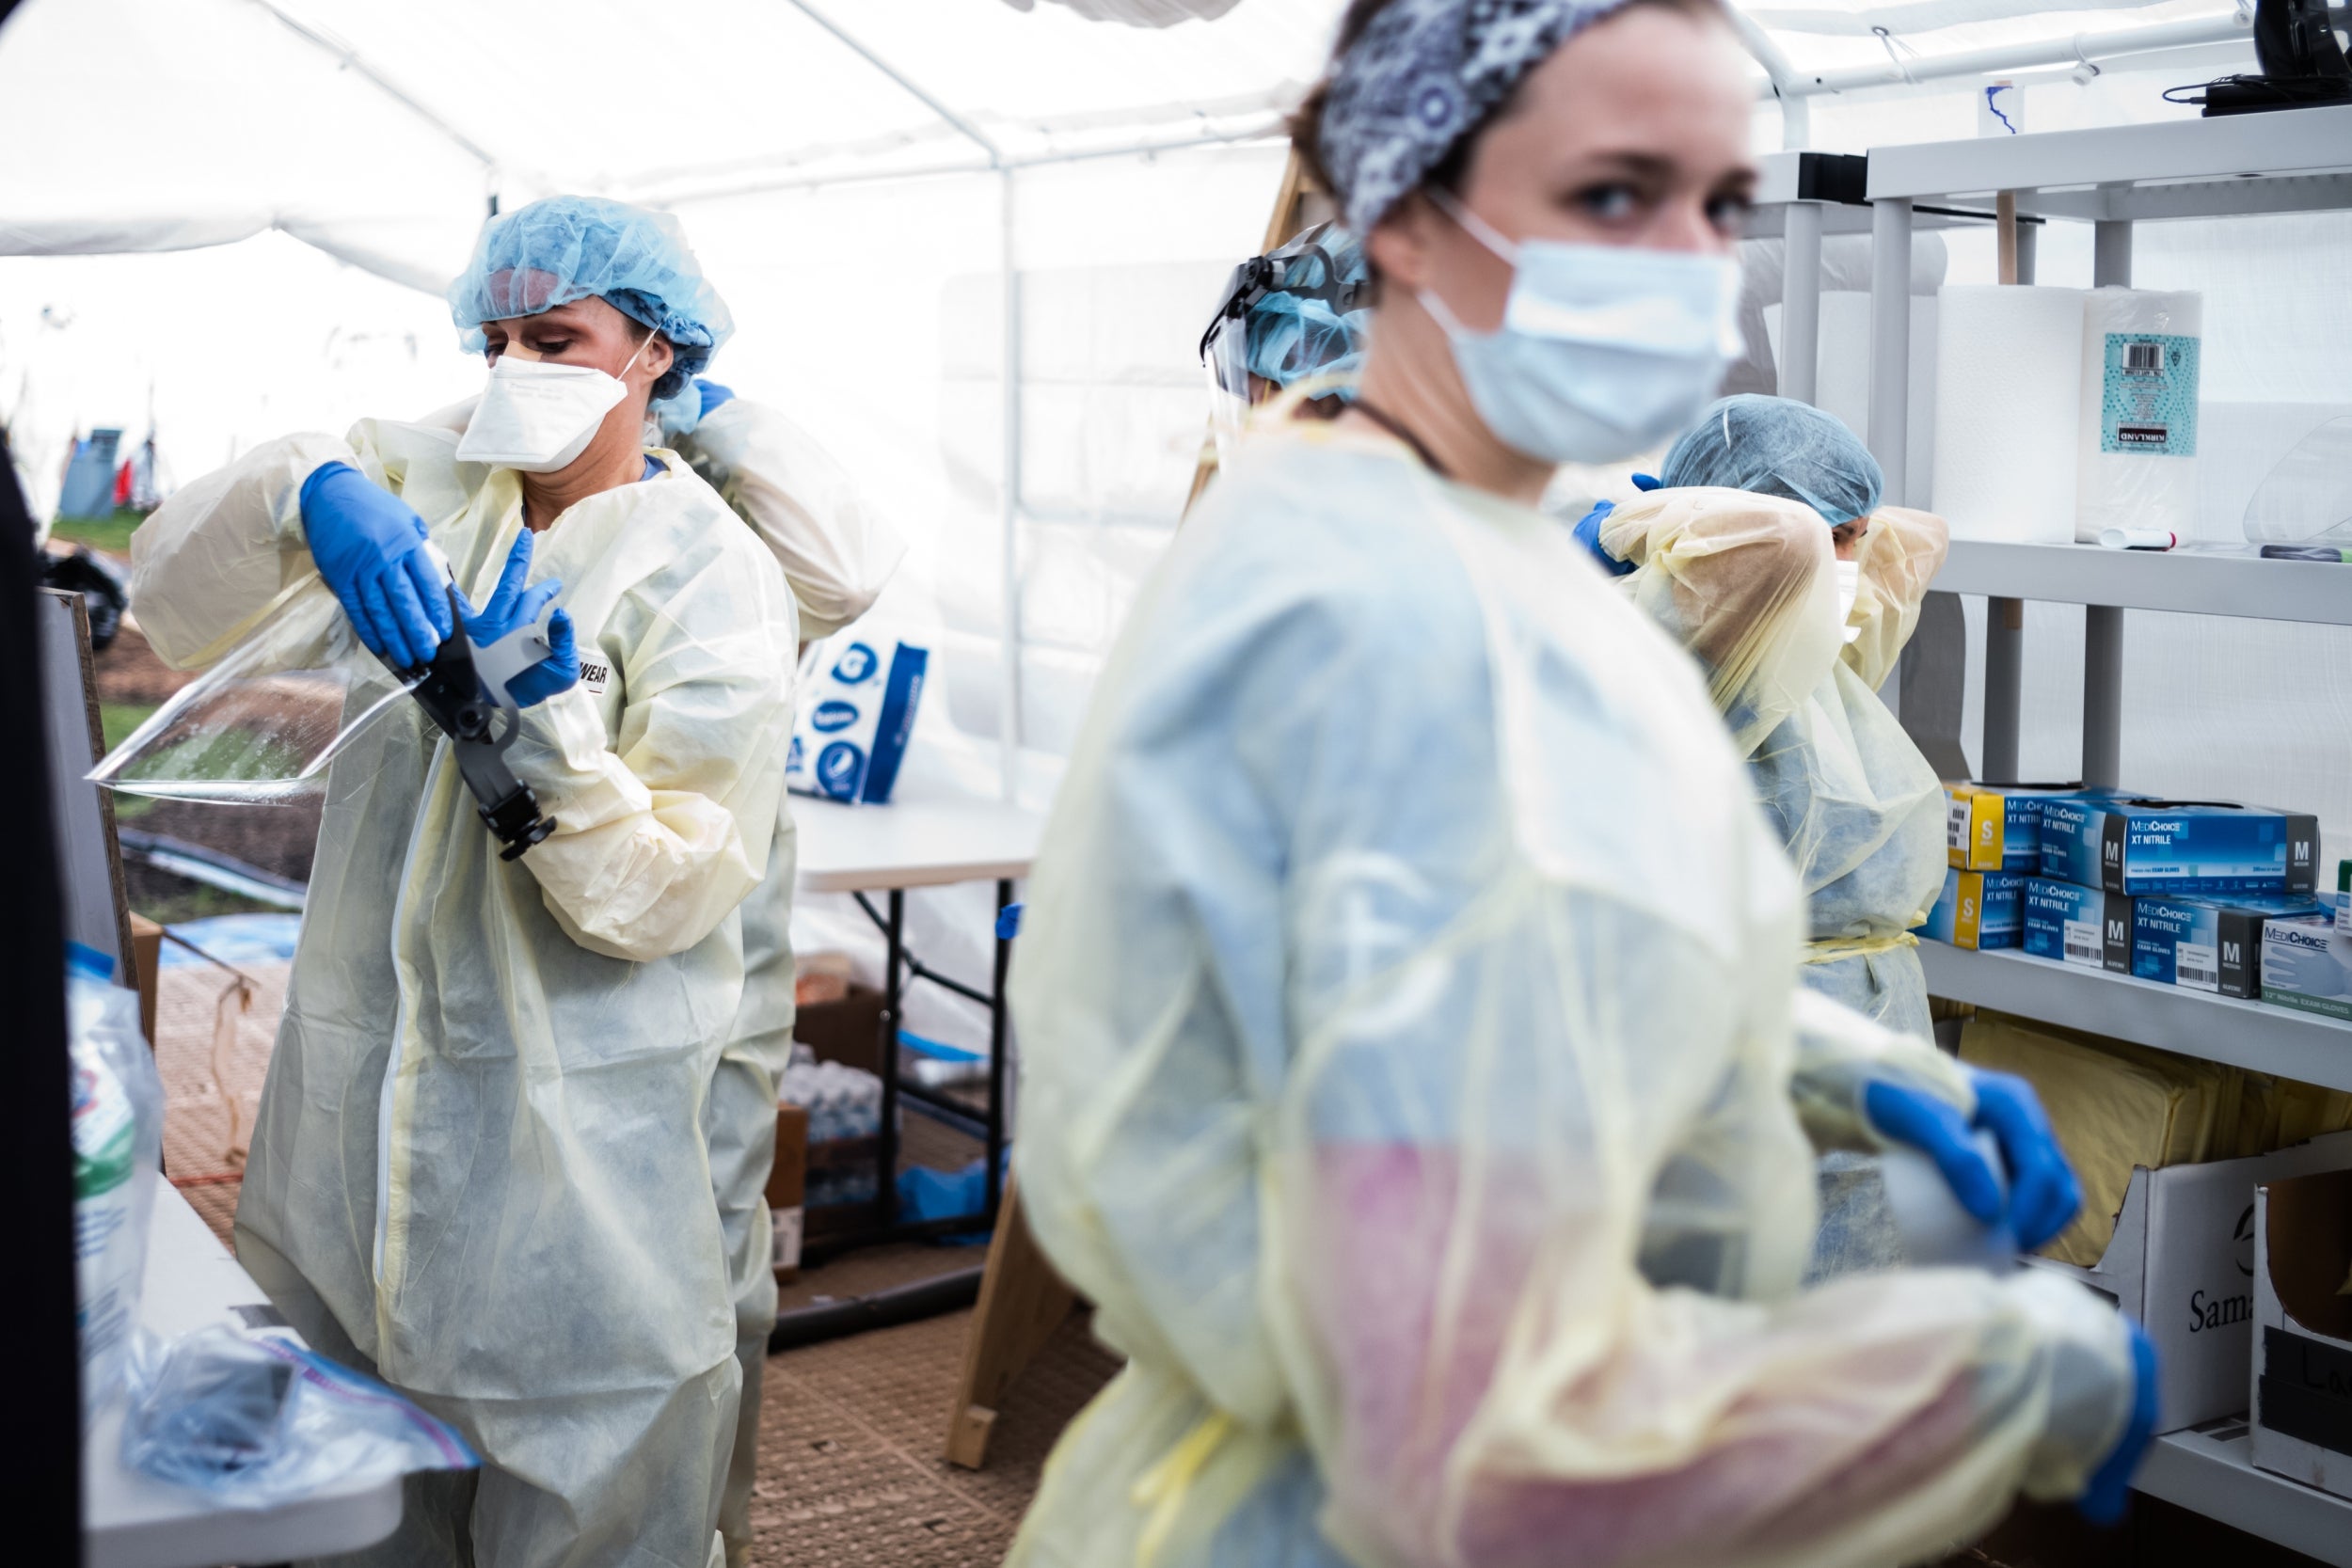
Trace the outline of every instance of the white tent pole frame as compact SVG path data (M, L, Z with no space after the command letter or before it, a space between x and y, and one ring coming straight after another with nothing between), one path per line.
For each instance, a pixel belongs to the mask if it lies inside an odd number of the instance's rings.
M1726 8L1744 46L1766 73L1771 93L1779 101L1782 109L1784 151L1804 149L1810 140L1809 105L1804 97L1788 90L1795 71L1778 44L1739 7Z
M1768 90L1801 99L1817 95L2081 62L2248 38L2249 21L2244 13L2076 34L2071 37L1947 54L1906 57L1900 64L1891 60L1867 66L1842 68L1770 83Z
M1021 483L1021 293L1015 246L1015 173L993 140L805 0L788 0L800 11L983 150L1001 182L1000 267L1004 336L1000 373L1002 440L1000 499L1000 647L999 695L1000 789L1006 801L1018 800L1020 739L1019 705L1020 677L1018 538Z
M374 67L349 45L292 16L272 0L251 0L299 37L330 55L420 118L493 171L501 166L498 158Z

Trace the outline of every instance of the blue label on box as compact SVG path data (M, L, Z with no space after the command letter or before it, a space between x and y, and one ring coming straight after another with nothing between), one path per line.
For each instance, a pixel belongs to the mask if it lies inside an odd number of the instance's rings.
M2023 924L2022 949L2032 956L2121 973L2129 971L2133 924L2130 898L2047 878L2026 878L2022 898Z
M2044 801L2041 828L2042 875L2124 894L2308 892L2315 870L2316 834L2313 818L2263 808L2156 802L2125 804L2071 800Z

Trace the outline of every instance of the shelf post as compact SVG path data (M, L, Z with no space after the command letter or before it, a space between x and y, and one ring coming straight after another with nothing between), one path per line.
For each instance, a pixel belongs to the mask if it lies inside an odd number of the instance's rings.
M1899 498L1907 494L1907 400L1910 356L1910 288L1913 204L1908 198L1888 198L1873 202L1870 374L1867 443L1883 474L1883 495Z
M1820 203L1800 200L1790 203L1785 212L1782 356L1778 382L1780 396L1812 404L1817 401L1821 285L1820 252L1823 214Z
M2086 606L2082 758L2082 780L2085 784L2113 786L2121 784L2121 743L2123 688L2124 611L2119 606ZM2130 286L2132 265L2132 224L2127 220L2101 220L2094 225L2094 287Z
M1984 688L1980 756L1981 777L1989 782L2020 783L2019 754L2022 705L2025 609L2024 600L1994 596L1987 600L1984 650ZM1999 199L2002 256L2002 283L2029 286L2035 281L2038 228L2016 219L2014 192L2001 192Z

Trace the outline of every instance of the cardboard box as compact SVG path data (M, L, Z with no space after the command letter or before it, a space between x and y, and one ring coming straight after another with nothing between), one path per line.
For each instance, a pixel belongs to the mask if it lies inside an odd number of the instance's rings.
M793 1038L809 1046L819 1061L834 1061L879 1074L881 1067L880 1040L882 1027L883 994L880 990L851 982L843 1000L802 1006L796 1012Z
M1947 869L1944 886L1917 934L1972 950L1988 950L2018 946L2023 937L2023 894L2027 878L2019 874Z
M2224 802L2177 802L2132 799L2044 800L2040 830L2042 875L2121 894L2313 893L2317 887L2318 836L2314 816Z
M2130 973L2134 921L2131 897L2039 877L2026 879L2022 895L2022 949L2029 955L2116 973Z
M2273 918L2264 927L2261 998L2264 1002L2352 1022L2352 893L2331 893L2322 902L2322 911L2299 918Z
M2352 1295L2339 1293L2352 1271L2352 1170L2266 1182L2256 1194L2253 1227L2255 1291L2250 1454L2254 1465L2340 1496L2352 1497Z
M2304 917L2318 913L2321 906L2308 895L2144 895L2134 899L2134 932L2131 973L2141 979L2242 998L2260 998L2262 935L2266 921L2275 917Z
M2040 1257L2026 1261L2082 1280L2112 1298L2148 1332L2155 1346L2159 1367L2159 1432L2171 1431L2236 1413L2247 1407L2255 1310L2255 1190L2263 1183L2352 1167L2352 1132L2332 1134L2264 1156L2157 1169L2135 1168L2111 1241L2097 1265L2088 1270Z
M1946 784L1948 864L1957 869L2033 874L2041 872L2040 829L2043 800L2050 799L2120 798L2121 791L2084 787L2078 784L2001 784L1963 782Z
M804 1106L778 1104L775 1155L765 1192L771 1217L772 1266L780 1282L797 1278L804 1232L808 1114Z

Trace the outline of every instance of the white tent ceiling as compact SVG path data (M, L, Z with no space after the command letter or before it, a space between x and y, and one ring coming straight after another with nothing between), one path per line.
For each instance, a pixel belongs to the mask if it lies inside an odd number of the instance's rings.
M0 33L0 255L163 250L225 243L274 228L397 281L433 289L457 267L492 194L508 205L562 188L662 205L820 182L1083 157L1136 146L1176 147L1266 135L1317 71L1340 0L1242 0L1217 18L1160 28L1090 21L1064 3L1021 8L993 0L676 0L656 11L619 0L574 0L562 7L474 0L25 0ZM2055 10L2022 0L1821 0L1742 8L1756 51L1788 95L1929 77L1993 51L2018 64L2114 56L2118 50L2243 35L2231 0L2090 0ZM1228 0L1162 0L1215 11Z

